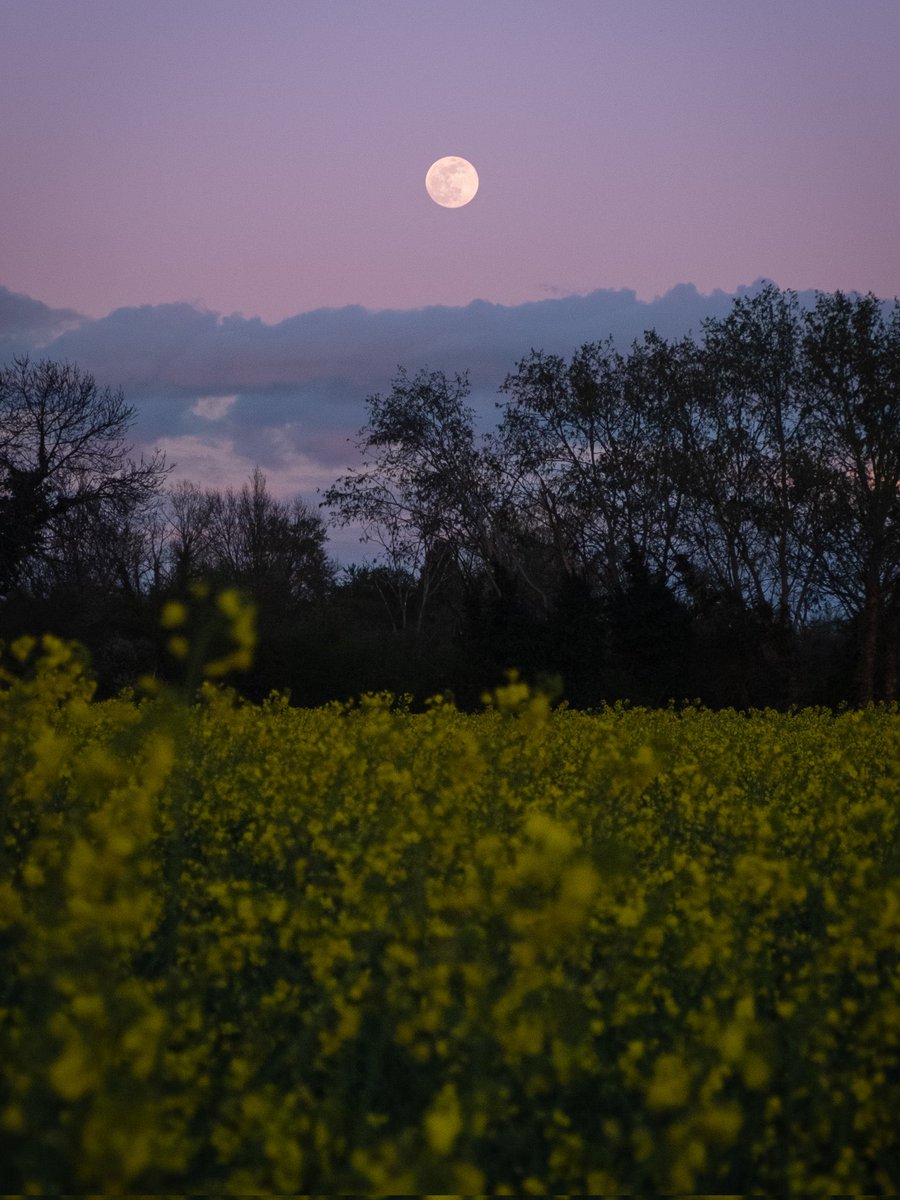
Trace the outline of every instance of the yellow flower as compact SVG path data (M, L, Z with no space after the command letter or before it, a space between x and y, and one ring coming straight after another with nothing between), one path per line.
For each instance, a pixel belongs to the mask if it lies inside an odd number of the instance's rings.
M76 1100L100 1084L100 1076L94 1064L94 1058L89 1049L80 1039L73 1037L69 1042L64 1051L50 1068L50 1081L57 1092L64 1100Z
M686 1104L690 1095L691 1074L680 1056L672 1054L666 1054L657 1059L654 1069L654 1074L646 1091L647 1106L654 1109L679 1107Z
M174 629L186 624L188 617L188 611L186 605L178 601L168 601L163 607L160 619L161 626L166 629Z
M169 638L167 642L167 648L172 656L179 659L183 659L187 657L190 647L187 638L179 635L176 635Z
M462 1129L462 1118L456 1088L452 1083L447 1083L439 1092L432 1106L426 1114L424 1122L426 1135L429 1146L438 1154L445 1155L450 1153Z

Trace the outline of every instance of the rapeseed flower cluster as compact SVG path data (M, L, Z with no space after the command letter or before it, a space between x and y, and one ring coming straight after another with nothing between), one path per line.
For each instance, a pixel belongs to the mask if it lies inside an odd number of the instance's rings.
M479 714L468 717L440 699L416 715L387 696L299 711L275 693L260 707L242 703L209 672L194 703L164 691L96 704L79 649L48 637L11 646L0 680L0 947L0 1182L6 1192L259 1193L896 1192L900 1079L900 715L894 710L726 713L609 709L592 715L557 708L513 678ZM242 601L208 599L243 630L228 653L249 649L253 630ZM163 625L193 653L191 605L164 609Z
M255 608L235 587L214 593L206 582L201 580L191 585L191 604L174 599L165 603L160 614L160 624L168 633L166 648L173 659L184 662L183 692L188 695L201 679L220 679L234 671L248 670L252 664L256 641ZM152 692L158 689L157 680L146 677L142 682L145 690Z

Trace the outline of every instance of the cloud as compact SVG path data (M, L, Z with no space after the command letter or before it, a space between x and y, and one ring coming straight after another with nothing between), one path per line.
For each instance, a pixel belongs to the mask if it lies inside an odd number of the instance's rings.
M237 399L237 394L223 396L217 395L201 396L193 405L191 409L192 413L210 420L215 420L223 416L233 405Z
M86 319L72 309L52 309L45 304L26 295L13 292L0 285L0 364L4 364L15 357L31 353L49 344L66 330L82 323Z
M234 463L238 452L233 438L224 435L204 437L193 435L161 438L158 444L170 460L176 460L181 468L177 477L200 482L205 486L224 490L229 487L238 488L247 480L248 471L235 476ZM299 450L289 443L279 447L278 442L285 436L276 430L266 434L274 453L256 455L254 459L263 468L269 490L275 495L290 496L298 494L314 495L317 488L326 488L334 479L334 471L309 449Z
M366 396L388 390L399 366L470 374L473 404L482 428L495 424L499 385L532 348L568 356L580 345L611 337L622 351L651 327L667 339L699 331L703 319L727 315L735 296L718 290L706 296L684 283L652 301L640 301L631 290L599 290L586 295L557 297L509 307L479 300L462 307L437 306L414 310L370 310L357 306L307 312L271 325L237 314L226 316L186 303L122 308L95 320L0 289L0 347L7 362L12 352L75 362L104 385L122 389L137 415L132 431L138 453L160 445L175 464L172 479L188 478L208 487L240 486L257 462L266 473L274 495L300 495L317 504L317 492L358 461L354 440L366 417ZM763 285L759 280L736 294L752 294ZM812 303L813 293L802 293L801 302Z

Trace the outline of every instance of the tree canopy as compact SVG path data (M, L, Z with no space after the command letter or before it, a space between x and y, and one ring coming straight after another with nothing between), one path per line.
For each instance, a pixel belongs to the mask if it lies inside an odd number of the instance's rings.
M325 519L301 500L275 499L258 467L241 488L219 491L187 482L166 489L163 455L135 461L125 438L135 412L122 397L71 365L18 359L0 373L0 637L52 629L90 643L112 688L142 669L168 670L155 629L160 605L202 579L241 588L258 603L262 634L255 672L244 685L257 695L284 686L308 704L384 688L423 696L449 688L467 705L512 667L535 679L561 677L564 696L582 706L623 698L653 704L688 698L739 706L897 699L900 632L900 303L835 292L803 310L794 294L768 285L685 338L666 340L650 329L626 351L607 339L581 345L567 358L532 348L500 386L495 427L478 433L467 375L400 368L387 391L369 396L358 440L361 461L325 490L320 505L332 524L354 527L378 554L373 562L340 571L328 558Z
M135 410L126 404L122 392L98 387L93 377L73 365L19 358L0 373L0 592L16 582L24 570L31 570L32 580L59 564L72 524L86 513L94 525L112 520L121 522L137 513L157 496L167 471L162 453L134 462L125 438Z

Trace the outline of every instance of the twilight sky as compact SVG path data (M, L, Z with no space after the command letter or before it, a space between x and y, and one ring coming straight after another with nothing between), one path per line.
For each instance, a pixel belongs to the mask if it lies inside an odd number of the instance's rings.
M125 393L140 411L135 437L166 446L181 475L203 482L239 482L259 460L280 492L313 493L355 459L344 439L362 423L366 394L387 388L397 365L465 370L487 397L532 345L562 352L613 333L627 343L652 324L676 334L729 307L729 295L763 277L785 288L900 294L900 2L894 0L488 0L151 0L1 0L0 22L0 361L19 351L73 360ZM429 163L446 154L463 155L479 170L480 190L470 206L439 209L424 192Z

